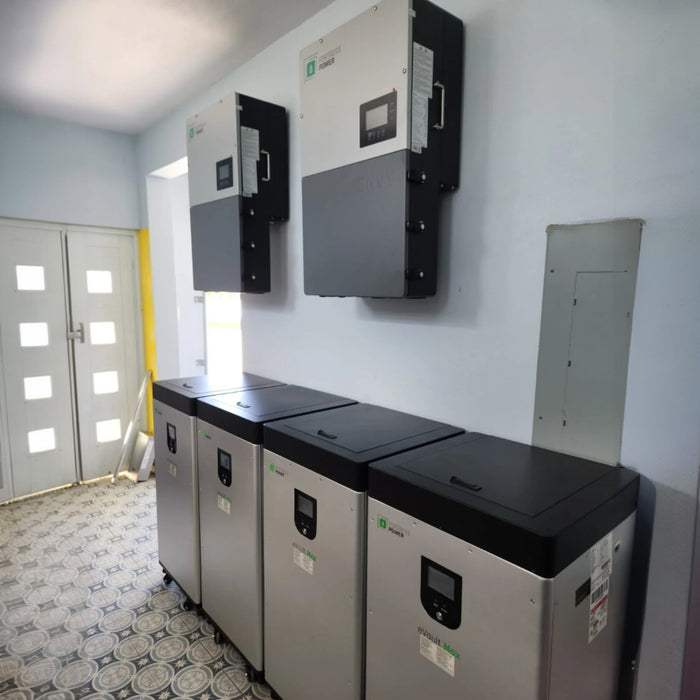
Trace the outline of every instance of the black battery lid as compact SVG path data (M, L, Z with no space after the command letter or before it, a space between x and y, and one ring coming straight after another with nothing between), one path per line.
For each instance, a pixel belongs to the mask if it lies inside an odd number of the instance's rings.
M234 374L214 375L205 375L156 381L153 385L153 398L162 402L188 415L196 415L196 400L200 397L239 390L257 388L283 384L278 381L257 375L243 372Z
M367 465L375 460L462 433L463 429L420 417L368 404L357 404L329 411L265 424L264 443L265 448L357 491L365 491L367 486Z
M267 422L353 404L354 400L304 387L293 385L284 385L216 395L198 400L197 414L199 418L229 433L254 444L261 444L263 440L263 424Z
M633 471L477 433L467 434L372 463L369 475L369 496L544 577L552 577L636 510L639 476Z

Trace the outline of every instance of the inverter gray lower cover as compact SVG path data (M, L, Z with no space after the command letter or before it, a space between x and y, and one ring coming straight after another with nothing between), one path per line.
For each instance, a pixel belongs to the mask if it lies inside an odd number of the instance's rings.
M193 269L193 285L195 290L228 289L232 280L240 280L241 273L240 194L191 207L190 211Z
M330 288L336 296L395 297L403 295L406 283L407 151L399 151L305 177L302 181L303 200L305 293L324 295ZM362 225L361 221L373 221L372 227Z

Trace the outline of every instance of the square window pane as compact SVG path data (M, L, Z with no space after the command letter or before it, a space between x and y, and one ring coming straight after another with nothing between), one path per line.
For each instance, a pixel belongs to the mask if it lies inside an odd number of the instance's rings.
M109 419L111 420L100 421L96 422L96 435L98 443L105 443L121 439L121 424L120 419Z
M44 266L39 266L17 265L16 268L17 290L22 291L28 290L32 291L41 291L45 290Z
M20 343L21 347L32 347L47 346L49 343L48 328L48 324L44 322L38 322L34 323L19 323L20 337Z
M54 428L48 428L28 432L28 445L30 453L36 453L54 450L56 446L55 437L55 432Z
M112 294L112 275L110 271L96 270L89 270L86 272L87 280L87 292L93 294Z
M93 373L93 383L94 393L97 395L104 394L115 393L119 390L118 371L106 371L104 372L97 372Z
M33 400L51 398L52 394L52 382L50 374L45 376L25 377L24 380L24 386L25 400Z
M116 342L115 323L113 322L90 322L90 336L91 344L96 345L114 344Z

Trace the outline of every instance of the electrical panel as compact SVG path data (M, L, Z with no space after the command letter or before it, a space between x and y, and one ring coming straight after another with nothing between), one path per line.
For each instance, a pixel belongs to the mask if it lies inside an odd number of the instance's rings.
M186 131L189 177L190 211L194 288L202 291L270 292L270 223L287 220L289 208L288 143L287 113L283 107L234 92L186 120Z
M304 281L306 294L331 296L394 297L426 297L436 293L440 195L458 188L459 178L463 66L463 22L427 0L384 0L302 50L300 58L303 223L304 231Z

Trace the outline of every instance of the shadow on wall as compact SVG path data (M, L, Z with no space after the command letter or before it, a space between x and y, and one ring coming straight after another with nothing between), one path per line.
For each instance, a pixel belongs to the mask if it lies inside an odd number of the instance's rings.
M650 479L640 475L640 488L635 527L635 536L630 573L630 580L626 616L626 624L620 668L620 674L618 688L618 700L632 700L635 696L642 634L643 630L652 539L656 506L656 487Z

